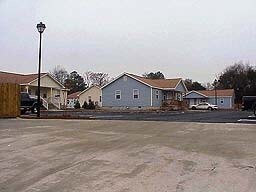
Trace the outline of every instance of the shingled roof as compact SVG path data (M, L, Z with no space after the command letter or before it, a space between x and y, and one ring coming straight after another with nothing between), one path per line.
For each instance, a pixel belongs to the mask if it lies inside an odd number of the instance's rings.
M216 92L217 96L228 97L232 97L234 94L234 89L225 89L221 90L216 90ZM214 97L215 95L215 90L199 90L201 91L196 91L208 97Z
M165 89L175 89L176 87L182 79L182 78L166 79L150 79L143 77L132 74L127 74L145 83L146 84L151 85L149 86Z
M32 81L37 79L38 75L39 74L25 74L27 75L14 73L4 72L0 71L0 83L10 83L25 84L30 83ZM41 73L41 77L47 74L48 73Z
M80 97L78 95L82 92L80 91L73 93L68 95L67 98L68 99L77 99Z

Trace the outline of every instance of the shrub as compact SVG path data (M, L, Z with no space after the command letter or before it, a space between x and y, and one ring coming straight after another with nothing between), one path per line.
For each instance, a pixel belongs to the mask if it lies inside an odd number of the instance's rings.
M74 106L75 109L80 109L81 107L79 101L77 100Z
M93 101L90 100L88 105L88 109L95 109L95 105Z
M82 107L82 108L87 109L88 109L88 104L85 100L84 103Z

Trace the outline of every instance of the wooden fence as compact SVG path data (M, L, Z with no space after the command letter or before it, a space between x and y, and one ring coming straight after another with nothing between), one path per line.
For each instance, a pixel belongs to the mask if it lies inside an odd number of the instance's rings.
M3 117L15 117L20 116L20 87L18 84L4 83L0 84L0 118Z

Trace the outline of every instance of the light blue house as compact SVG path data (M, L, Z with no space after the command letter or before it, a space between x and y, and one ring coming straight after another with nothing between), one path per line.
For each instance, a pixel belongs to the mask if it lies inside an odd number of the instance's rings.
M230 109L234 108L234 101L235 97L234 90L232 89L226 89L222 90L215 90L210 90L192 91L188 92L184 97L184 100L186 100L190 108L192 106L190 105L195 105L202 102L206 102L212 104L217 104L218 106L218 108L225 109Z
M171 79L149 79L139 76L127 73L123 73L108 84L102 87L102 107L105 108L128 109L141 109L139 108L147 109L160 108L164 102L171 101L183 101L183 95L188 91L182 79L181 78Z

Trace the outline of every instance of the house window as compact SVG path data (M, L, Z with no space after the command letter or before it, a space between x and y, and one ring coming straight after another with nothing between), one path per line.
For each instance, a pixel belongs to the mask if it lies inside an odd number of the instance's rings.
M163 93L163 100L167 100L167 94L165 93Z
M102 96L100 96L99 100L101 103L102 97Z
M133 99L138 99L139 97L139 90L137 89L133 89Z
M121 90L116 90L115 93L115 98L116 100L120 100L121 98Z
M91 102L91 96L88 96L88 101Z
M224 99L222 97L220 100L221 105L222 104L224 104Z
M156 90L156 99L159 99L159 92L160 91Z
M127 81L127 76L124 76L123 79L125 81Z
M182 99L181 94L179 93L176 94L176 99L179 101L183 100Z

